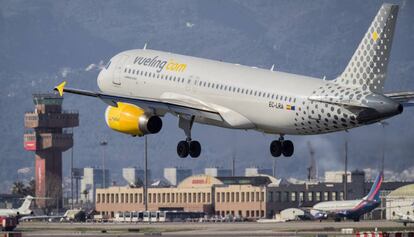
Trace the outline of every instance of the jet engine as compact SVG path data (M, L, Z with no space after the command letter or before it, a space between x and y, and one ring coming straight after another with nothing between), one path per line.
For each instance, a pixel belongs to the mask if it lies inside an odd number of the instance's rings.
M105 120L108 126L112 129L116 131L134 136L142 136L148 134L153 134L157 133L161 130L162 126L162 121L159 116L150 115L146 113L143 109L133 104L125 103L118 102L118 107L108 106L105 112Z

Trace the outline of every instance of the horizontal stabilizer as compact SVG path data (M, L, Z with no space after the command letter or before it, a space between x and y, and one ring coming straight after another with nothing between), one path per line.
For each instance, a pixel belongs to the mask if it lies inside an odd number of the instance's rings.
M406 107L409 106L414 106L414 91L409 91L405 92L398 92L388 93L384 95L397 102L401 104Z
M313 101L326 103L330 104L334 104L340 106L351 108L359 108L363 109L366 108L370 108L356 100L351 100L347 99L347 100L342 99L342 100L336 97L318 96L311 96L310 95L309 100Z

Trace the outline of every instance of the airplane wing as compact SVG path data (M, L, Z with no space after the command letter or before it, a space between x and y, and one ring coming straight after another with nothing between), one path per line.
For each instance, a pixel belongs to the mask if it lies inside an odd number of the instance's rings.
M172 93L164 93L159 100L157 100L141 97L126 97L121 95L106 93L70 88L65 88L65 82L64 82L54 88L62 96L64 92L86 96L99 98L107 104L111 106L117 107L117 102L123 102L136 105L147 111L155 111L159 114L164 114L165 112L169 112L175 115L187 115L204 118L221 122L225 122L231 126L238 128L245 128L243 129L253 128L254 125L243 116L234 111L232 111L218 105L211 105L195 99L191 97Z
M53 216L41 215L39 216L25 216L19 219L19 221L27 221L40 220L44 220L48 221L65 218L65 216L64 215L58 216Z
M401 103L404 106L414 106L414 92L412 91L409 91L405 92L400 92L388 93L384 95L386 96L397 102Z

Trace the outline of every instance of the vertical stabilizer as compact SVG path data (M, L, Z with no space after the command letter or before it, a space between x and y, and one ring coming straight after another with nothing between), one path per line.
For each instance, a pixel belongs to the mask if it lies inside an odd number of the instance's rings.
M17 210L21 213L27 213L25 212L29 211L30 206L33 199L33 197L29 195L27 196L26 196L24 201L20 208Z
M371 201L375 200L379 200L379 194L380 188L384 178L383 173L384 172L380 172L376 178L375 181L372 186L369 193L367 195L364 199Z
M368 90L377 93L382 93L386 77L393 36L398 12L398 5L387 4L383 4L374 19L365 35L344 71L334 82L347 86L361 87L364 90Z

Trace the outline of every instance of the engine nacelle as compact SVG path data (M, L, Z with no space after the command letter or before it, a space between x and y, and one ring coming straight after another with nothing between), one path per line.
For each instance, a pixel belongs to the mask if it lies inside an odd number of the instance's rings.
M146 114L144 110L137 106L132 104L118 102L118 107L108 106L105 113L105 120L108 126L112 129L119 132L136 136L142 136L148 134L152 134L157 133L161 130L162 126L162 121L159 116L154 116Z

